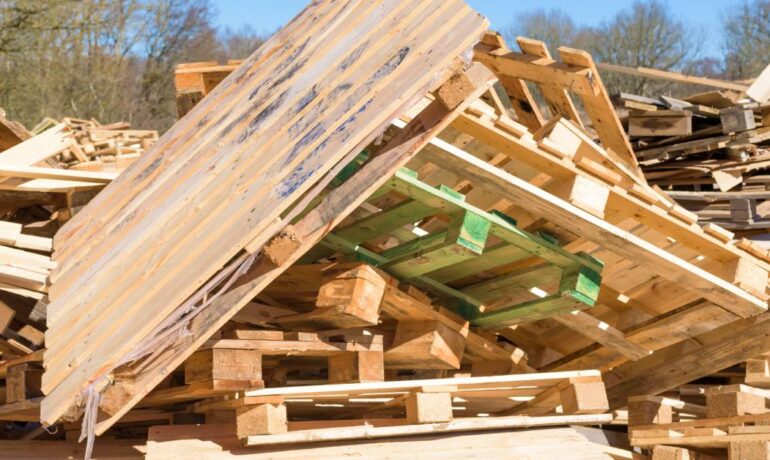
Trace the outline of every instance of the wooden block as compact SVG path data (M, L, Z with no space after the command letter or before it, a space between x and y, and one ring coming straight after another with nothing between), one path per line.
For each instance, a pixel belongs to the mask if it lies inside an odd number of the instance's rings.
M690 455L690 451L687 449L679 447L658 445L654 447L652 450L651 460L694 460L694 457Z
M324 276L324 280L319 290L316 305L319 309L329 309L323 320L324 325L337 328L363 327L377 325L379 320L379 310L386 284L385 280L373 267L363 264L341 273L334 273Z
M190 384L198 382L213 380L235 380L246 381L262 379L262 364L261 355L258 351L226 349L217 348L198 351L191 356L185 363L185 383Z
M723 264L725 272L724 276L726 280L731 282L745 290L751 294L761 298L766 298L766 288L768 280L768 272L760 266L747 257L741 257Z
M459 369L465 345L465 339L460 333L437 321L400 321L397 326L392 347L386 351L384 356L386 367L394 368Z
M40 389L43 370L39 364L27 362L11 366L7 369L6 384L6 403L12 403L26 400L32 398L39 397L43 395Z
M9 306L4 302L0 301L0 333L2 333L11 322L15 314L15 310Z
M730 217L734 220L753 220L757 213L756 201L747 199L734 199L730 201Z
M692 135L692 113L688 111L674 110L659 110L636 113L629 117L629 123L628 134L632 137L647 137Z
M609 188L603 184L580 175L576 175L559 183L558 187L550 191L555 195L588 212L598 217L603 218L605 209L609 195Z
M560 396L564 414L593 414L606 412L609 408L605 387L602 381L594 382L579 382L571 383L561 390Z
M656 401L642 400L635 401L630 399L628 403L628 425L633 426L653 424L667 424L673 422L673 410L671 406L662 404Z
M454 75L443 85L435 93L436 99L442 103L447 110L452 110L464 102L467 96L476 86L471 79L465 72L461 72Z
M408 424L438 423L447 422L452 420L452 398L450 393L446 392L433 392L429 393L421 392L411 392L406 399L406 415Z
M732 442L729 444L728 455L728 460L770 460L770 441L740 441L738 442Z
M236 409L236 425L237 437L244 442L248 436L287 433L288 429L286 406L281 403L278 404L266 403L253 406L241 407Z
M351 383L384 381L384 368L383 353L376 351L364 351L352 353L342 353L328 357L328 365L329 383Z
M770 362L766 359L752 359L746 361L746 370L745 383L749 385L762 388L766 388L770 387Z
M753 110L743 108L739 106L735 106L720 110L720 119L722 127L722 132L725 134L750 130L756 127Z
M743 415L758 414L762 414L766 412L765 405L765 398L759 395L742 391L734 391L725 393L709 392L706 393L706 402L707 418L729 417Z
M485 360L483 361L474 361L471 365L471 375L475 377L487 376L506 375L513 373L513 362L509 360L489 361Z

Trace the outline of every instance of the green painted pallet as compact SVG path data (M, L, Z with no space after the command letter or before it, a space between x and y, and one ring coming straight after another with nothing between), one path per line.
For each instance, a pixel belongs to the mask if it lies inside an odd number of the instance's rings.
M598 296L603 263L585 253L573 254L560 247L556 239L544 234L533 234L518 228L514 219L495 211L487 212L466 202L464 195L446 186L433 187L419 180L416 172L403 168L375 195L379 197L394 191L408 199L337 229L325 237L320 248L311 257L338 252L378 267L397 278L442 297L446 305L455 310L475 325L494 328L535 320L593 306ZM459 288L449 286L454 282L481 272L525 260L532 262L525 269ZM410 232L406 227L441 214L448 223L445 228L428 233L416 227ZM379 252L366 249L364 243L393 235L411 238ZM548 291L537 288L538 284L553 286ZM527 300L521 301L523 290L529 291Z

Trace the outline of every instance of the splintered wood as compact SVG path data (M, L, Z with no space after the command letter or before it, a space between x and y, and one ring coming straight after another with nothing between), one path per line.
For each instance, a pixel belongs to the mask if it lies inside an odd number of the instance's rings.
M66 414L76 414L85 394L103 389L111 369L146 354L143 349L169 327L178 326L181 316L219 282L213 276L246 246L259 247L282 230L281 216L335 166L373 141L390 121L451 74L456 58L478 40L486 21L459 1L428 1L414 8L405 3L317 2L309 6L248 59L58 233L55 239L55 259L59 265L52 278L57 287L50 290L43 390L46 395L41 408L41 421L49 426ZM233 308L217 319L224 321L235 313ZM176 352L188 356L195 349L180 349ZM135 388L139 396L151 388ZM128 400L124 412L137 401Z

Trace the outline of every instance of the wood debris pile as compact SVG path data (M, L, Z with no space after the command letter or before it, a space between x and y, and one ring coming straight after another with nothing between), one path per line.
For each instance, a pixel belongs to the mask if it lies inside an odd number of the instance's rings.
M421 452L446 459L468 450L486 458L581 458L655 458L654 447L673 443L651 424L701 423L732 427L761 419L723 419L764 412L764 393L744 386L769 380L770 315L767 311L770 258L762 247L702 218L676 195L683 187L659 168L714 154L713 161L750 163L763 155L762 126L721 134L727 121L705 101L644 100L625 94L615 101L629 111L617 114L591 55L563 46L555 57L543 42L520 37L510 46L461 0L418 2L314 2L244 62L184 64L175 73L180 120L159 140L154 132L81 120L46 121L31 133L6 120L0 124L0 189L8 195L0 228L0 321L6 321L0 342L0 420L7 421L0 452L51 459L64 454L97 458L336 458L347 455L384 459ZM748 159L729 160L726 144L709 153L675 150L676 142L747 135L758 148ZM752 370L741 388L712 389L721 412L675 391L728 383L747 362ZM691 446L727 450L744 438ZM749 172L727 193L745 193ZM758 424L743 429L770 442ZM644 156L656 147L669 149L660 157ZM675 408L678 420L664 418Z
M0 140L3 146L0 161L0 273L0 350L5 361L21 359L39 381L42 367L29 363L42 359L50 274L58 266L51 258L54 234L69 219L157 139L157 131L133 131L126 122L100 126L99 122L66 118L61 121L46 120L31 131L0 114ZM41 396L39 388L26 390L23 385L14 388L15 396L8 395L7 402L23 401L28 396Z
M65 118L60 121L49 119L44 120L33 129L32 133L39 134L58 125L64 125L67 130L72 133L72 137L75 141L66 149L52 158L56 166L65 169L69 169L89 171L104 171L119 172L135 161L158 140L158 132L154 130L133 130L128 122L120 122L103 125L95 120L84 120L73 118Z
M763 94L761 87L770 83L760 78L743 92L726 89L701 93L682 99L665 96L654 98L625 94L615 96L614 103L622 118L648 182L660 187L686 208L698 215L702 223L715 223L742 236L748 236L767 233L770 226L770 213L767 188L770 183L770 103ZM759 100L748 97L745 92L753 92Z

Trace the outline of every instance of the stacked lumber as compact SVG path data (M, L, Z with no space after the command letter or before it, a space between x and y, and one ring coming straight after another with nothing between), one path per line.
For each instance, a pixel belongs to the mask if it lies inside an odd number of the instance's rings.
M684 397L638 396L628 398L629 436L631 445L643 449L651 454L652 458L672 458L665 455L694 455L694 451L706 450L716 458L722 458L748 460L767 458L770 447L770 432L767 428L767 421L770 417L766 404L770 394L767 390L742 384L701 387L697 398L706 403L698 404L686 401Z
M75 141L51 159L55 162L56 167L75 170L120 172L136 160L158 140L158 132L154 130L139 130L131 129L131 125L126 122L119 122L103 125L95 120L87 120L65 117L61 121L46 119L35 127L32 132L37 134L58 125L64 125Z
M621 117L648 182L663 189L686 209L697 214L701 222L717 224L742 236L767 231L769 221L765 221L765 194L768 182L765 172L770 165L770 104L740 98L740 93L728 91L712 91L698 94L683 99L661 96L657 99L629 94L620 94L614 97L616 109Z

